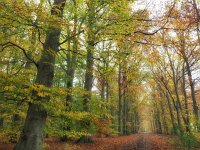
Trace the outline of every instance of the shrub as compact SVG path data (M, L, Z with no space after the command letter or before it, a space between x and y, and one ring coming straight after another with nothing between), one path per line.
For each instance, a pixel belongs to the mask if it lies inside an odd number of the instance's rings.
M17 132L9 130L3 130L5 131L0 131L0 141L4 143L17 143L18 139L19 139L19 135L20 135L19 131Z
M191 133L187 133L179 132L179 134L178 134L181 144L181 146L182 144L184 148L189 150L190 149L194 147L199 147L200 145L200 144L197 138Z

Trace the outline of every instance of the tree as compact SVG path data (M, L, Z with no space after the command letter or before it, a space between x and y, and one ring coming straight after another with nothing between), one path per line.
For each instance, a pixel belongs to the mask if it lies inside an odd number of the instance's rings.
M49 100L49 96L42 97L37 95L37 91L33 91L33 98L35 99L32 104L30 102L27 114L27 115L22 133L20 139L15 148L15 150L42 150L43 148L43 131L45 123L47 117L47 113L44 107L40 104L34 103L34 102L38 101L40 102ZM36 83L40 85L43 85L47 87L51 87L53 83L54 69L55 60L56 54L59 50L59 40L61 32L60 28L51 27L50 25L49 30L46 34L46 37L41 57L37 64L37 70ZM65 4L65 0L55 0L53 6L51 10L51 15L57 17L62 18L64 8Z

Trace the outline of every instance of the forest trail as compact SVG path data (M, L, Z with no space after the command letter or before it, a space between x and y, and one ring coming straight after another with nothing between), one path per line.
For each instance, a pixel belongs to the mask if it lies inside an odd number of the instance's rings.
M118 149L121 150L175 150L180 149L171 141L175 141L174 138L176 137L172 137L163 135L147 133L141 133L133 135L133 140L132 144L128 144Z
M124 136L115 137L95 138L94 139L95 143L85 144L69 144L65 147L70 147L73 148L69 150L182 150L184 148L180 148L178 144L178 138L174 136L164 135L160 134L146 133L137 133L139 134L135 134ZM58 149L61 150L67 150L69 149ZM54 150L53 146L50 150ZM51 146L51 144L49 144L50 148Z
M140 137L139 135L139 138L137 140L135 149L142 150L151 150L152 148L151 143L150 145L151 141L150 143L151 138L148 137L150 137L149 134L145 133L143 133L143 135L142 133Z
M62 142L55 139L48 139L47 138L45 146L46 145L48 150L180 150L183 148L178 148L177 145L177 138L172 136L155 134L147 133L137 133L139 134L134 134L126 136L112 137L98 138L94 137L94 143L90 143L86 144L86 143L79 144ZM0 144L0 150L12 150L14 146L13 144Z

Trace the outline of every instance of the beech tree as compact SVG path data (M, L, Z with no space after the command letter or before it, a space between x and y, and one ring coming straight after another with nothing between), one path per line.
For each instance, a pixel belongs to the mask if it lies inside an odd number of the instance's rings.
M30 1L22 0L16 1L6 0L0 2L0 79L0 133L6 142L18 142L15 147L16 150L40 150L44 148L43 139L52 136L64 141L73 140L79 142L92 142L92 135L103 137L114 135L125 135L145 131L150 131L163 134L176 134L186 137L199 131L199 103L198 99L199 81L199 23L198 2L194 0L190 1L173 1L167 4L163 13L155 17L148 8L135 10L134 1L126 0L105 1L93 0L50 0ZM11 135L10 131L17 131Z
M34 101L48 101L49 97L49 96L42 97L37 95L37 91L33 91L33 98L35 99L31 104L30 102L25 123L20 139L15 148L17 150L27 150L32 149L39 150L43 149L42 140L43 142L43 131L47 115L47 113L44 107L40 104L34 103ZM49 31L47 31L46 36L45 42L43 46L43 49L40 60L38 61L36 65L37 69L36 83L47 87L51 87L53 82L54 71L54 67L56 54L59 50L59 41L61 30L60 28L52 27L54 26L49 26ZM51 15L57 17L62 18L65 4L65 0L55 0L51 10Z

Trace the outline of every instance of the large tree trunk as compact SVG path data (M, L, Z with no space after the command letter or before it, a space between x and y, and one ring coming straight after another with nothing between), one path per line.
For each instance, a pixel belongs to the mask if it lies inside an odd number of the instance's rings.
M45 124L47 116L47 113L44 107L40 104L35 104L34 102L29 104L29 106L25 123L24 127L19 140L15 148L15 150L42 150L43 148L43 131ZM38 84L43 85L47 87L51 87L53 82L55 58L59 48L59 41L61 30L58 28L50 28L50 32L46 33L46 38L41 56L41 57L38 63L37 70L36 84ZM58 17L62 17L63 11L65 4L65 0L55 0L51 11L51 15L54 15ZM43 97L41 97L37 96L37 91L33 91L33 97L34 101L39 101L41 102L49 100L49 96ZM60 11L56 10L59 9Z
M83 96L83 111L88 112L90 112L89 106L88 104L91 99L92 94L93 78L94 57L95 43L96 39L95 38L95 31L94 27L96 20L95 16L95 11L96 1L90 0L89 0L87 4L88 9L87 24L86 23L87 29L87 50L86 67L85 78L84 87L85 93ZM88 136L82 136L77 142L82 143L80 142L87 143L93 142L92 138ZM88 131L90 126L90 122L88 121L84 123L81 123L82 128L86 131Z

